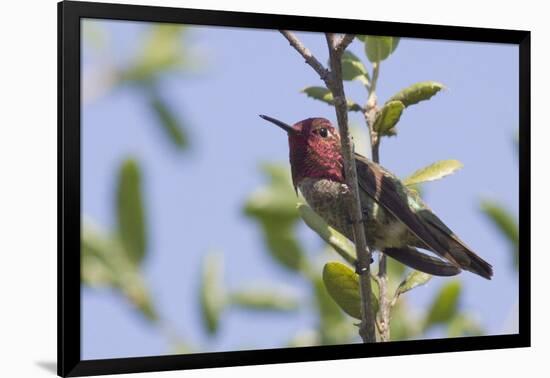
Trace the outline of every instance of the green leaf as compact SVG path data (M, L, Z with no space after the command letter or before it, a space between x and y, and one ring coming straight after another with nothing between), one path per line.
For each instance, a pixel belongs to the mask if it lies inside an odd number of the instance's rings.
M342 79L346 81L350 81L355 79L361 81L364 85L368 85L370 80L368 72L366 68L359 58L349 51L347 49L342 56Z
M231 293L230 298L230 302L234 305L250 310L267 311L275 311L284 312L293 311L298 308L298 301L294 298L285 293L267 289L268 290L256 289L248 289Z
M392 101L386 103L378 113L374 122L374 130L383 135L388 135L398 122L405 107L400 101Z
M450 321L457 312L459 298L461 291L461 285L459 281L455 280L449 282L441 288L431 305L425 320L425 328L428 328L434 325L446 323Z
M466 315L462 314L458 314L453 317L449 323L447 332L449 337L472 336L478 336L483 335L484 332L477 322L470 317Z
M142 261L145 255L147 243L146 234L145 217L141 189L141 170L136 160L128 159L122 163L118 173L117 194L116 198L117 210L118 234L125 252L130 260L137 265Z
M413 270L399 285L395 296L397 297L404 293L413 289L419 286L426 284L432 277L431 275L417 270Z
M185 56L180 38L183 28L181 25L169 24L159 24L152 27L141 45L144 48L137 54L129 68L122 73L123 80L134 81L148 81L153 79L153 76L161 72L183 66Z
M517 221L513 215L501 205L495 202L488 200L483 200L480 205L483 212L499 231L506 237L513 247L514 257L514 265L517 269L519 260L519 227Z
M298 213L296 209L296 194L293 189L290 179L289 168L284 166L273 164L263 164L262 171L269 179L268 185L252 193L245 204L244 211L246 215L258 221L262 228L264 239L267 245L267 249L276 262L289 269L295 271L300 270L305 259L305 255L296 237L295 225L298 219Z
M365 35L357 35L354 37L362 42L365 42L367 38L367 36Z
M397 47L399 43L400 38L396 37L380 36L365 36L364 41L366 54L369 60L374 63L382 61L386 59L394 52Z
M334 301L349 315L357 319L361 319L361 299L359 285L359 277L350 267L338 262L328 262L323 269L323 281L328 292ZM378 305L374 291L372 297L374 301L375 312L377 311Z
M331 246L350 264L355 264L356 258L355 246L343 235L331 227L307 205L303 203L298 203L297 208L300 215L306 224L322 238L326 242Z
M407 107L411 105L417 104L419 102L429 99L440 91L445 88L443 84L437 82L431 81L427 81L414 84L402 90L390 98L388 101L400 101Z
M334 99L332 93L325 87L314 86L304 88L301 92L305 93L309 97L326 103L330 105L334 105ZM362 111L362 107L353 101L348 99L347 98L348 110L351 111Z
M438 161L426 167L420 169L416 171L402 181L407 186L413 186L423 182L432 181L440 179L453 173L459 169L463 167L463 165L459 160L444 160Z
M155 89L148 89L150 92L150 105L158 121L164 132L171 142L179 149L186 149L189 145L188 138L180 124L178 119L172 110L156 91Z
M227 300L223 282L223 263L221 254L213 253L207 254L203 263L200 291L200 303L202 314L202 318L203 324L207 332L211 335L215 334L219 327L219 320L222 312L226 306Z
M344 313L328 293L321 276L316 274L312 279L316 302L317 307L320 318L319 330L320 344L324 345L343 344L351 342L352 338L357 335L357 331L351 322L345 317Z

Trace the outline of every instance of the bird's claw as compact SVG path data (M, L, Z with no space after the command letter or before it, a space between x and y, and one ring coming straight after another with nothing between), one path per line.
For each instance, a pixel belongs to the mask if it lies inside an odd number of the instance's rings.
M361 267L359 261L356 261L355 264L355 273L359 275L361 275L365 273L366 272L368 268L366 267ZM374 260L371 256L370 260L369 265L373 263L374 261Z

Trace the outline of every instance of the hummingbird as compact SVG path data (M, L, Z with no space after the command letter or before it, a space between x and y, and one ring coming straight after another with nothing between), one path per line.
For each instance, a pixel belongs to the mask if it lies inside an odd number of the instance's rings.
M402 183L399 178L380 165L358 153L354 153L358 180L360 201L367 245L371 250L377 250L406 265L429 274L444 276L458 275L464 269L487 279L491 279L493 272L492 266L472 251L438 216L433 213L416 192ZM350 192L345 180L344 162L341 152L340 136L329 120L322 118L308 118L298 122L291 126L274 118L264 115L259 116L281 128L288 133L290 167L293 185L296 192L300 191L310 207L332 227L354 242L353 224L348 206ZM439 257L420 252L418 248L431 252Z

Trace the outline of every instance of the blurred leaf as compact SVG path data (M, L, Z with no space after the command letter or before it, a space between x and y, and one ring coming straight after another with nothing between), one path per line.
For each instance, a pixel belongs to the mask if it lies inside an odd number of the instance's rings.
M87 285L94 287L111 286L115 285L116 279L112 267L109 266L109 241L104 238L100 233L84 223L81 232L81 270L82 282Z
M338 262L328 262L323 269L323 281L328 292L333 300L349 315L357 319L361 319L361 300L359 284L359 277L350 267ZM378 305L374 291L372 296L376 313Z
M252 193L246 202L244 211L247 216L263 219L278 219L290 221L298 219L298 214L296 208L296 196L290 178L290 168L286 166L278 164L262 164L261 168L262 174L269 179L268 185Z
M459 281L453 280L443 286L433 301L426 317L425 326L427 328L437 324L447 323L455 316L458 306L458 302L461 291L461 285Z
M118 239L107 237L88 223L84 222L81 233L81 247L82 259L81 263L82 275L82 282L93 287L108 286L119 290L147 319L154 321L158 319L157 315L143 277L135 264L126 253L126 250Z
M514 265L517 269L519 260L519 227L516 219L504 207L497 203L489 200L483 200L480 205L483 212L501 233L506 237L513 247L514 255Z
M319 330L320 340L320 344L325 345L342 344L347 343L358 333L353 325L344 315L340 308L330 296L326 288L320 275L316 275L312 280L315 293L316 303L320 318Z
M296 194L292 187L288 168L274 164L263 164L262 171L269 179L268 185L252 193L245 204L244 211L246 215L257 220L261 225L268 250L273 258L284 267L295 271L301 268L305 258L304 253L296 237L295 226L298 216L296 208Z
M246 309L264 311L279 311L283 312L296 310L298 307L298 301L293 297L288 296L288 294L272 290L250 289L232 292L229 298L232 304Z
M220 316L227 303L227 300L223 282L223 263L221 254L213 253L207 254L203 263L200 291L200 300L203 324L207 332L211 335L215 334L219 327L219 322Z
M162 126L163 131L176 147L183 150L189 146L188 138L180 124L180 123L177 117L168 105L154 89L148 88L151 108L158 120L160 126Z
M398 288L396 292L396 297L419 286L426 284L432 277L431 275L417 270L413 270L401 283Z
M149 32L142 44L143 48L137 55L128 69L122 73L122 79L130 81L147 81L152 79L154 75L163 71L172 69L183 66L184 59L185 55L183 51L182 44L180 39L183 28L181 25L169 24L158 24L151 27Z
M397 283L399 283L404 273L406 269L405 265L391 258L388 258L386 261L387 267L387 272L390 280L393 281L397 281Z
M476 336L483 335L483 331L479 325L470 317L466 315L462 314L458 314L452 318L448 326L448 337L472 336Z
M87 19L81 23L82 27L81 33L83 40L95 49L99 50L103 49L106 45L108 40L108 36L101 24L95 20Z
M356 258L355 246L343 235L331 227L305 203L298 203L297 208L300 215L306 224L322 238L326 242L331 246L350 264L355 264Z
M141 189L141 172L138 163L132 159L126 159L122 164L119 170L117 188L117 210L118 234L122 243L125 252L130 260L137 265L142 261L145 255L147 242L146 235L145 217Z
M366 68L359 58L349 51L345 50L342 56L342 79L346 81L350 81L355 79L361 81L364 85L368 85L370 80L368 72Z
M399 43L400 38L396 37L380 36L365 36L363 37L359 36L363 39L365 46L365 51L368 58L373 63L382 61L386 59L394 52L397 47Z
M463 165L459 160L444 160L438 161L426 167L420 169L416 171L402 181L407 186L411 186L416 185L423 182L432 181L440 179L453 173L459 169L463 167Z
M296 333L288 343L288 347L303 347L319 345L321 342L321 336L317 330L311 330L306 330L300 331Z
M323 87L315 86L310 87L306 87L301 91L311 98L322 101L330 105L334 105L334 99L332 93L327 88ZM362 111L362 107L353 101L347 98L348 110L351 111Z
M392 130L399 120L404 109L404 105L399 101L390 101L392 102L387 102L377 114L374 123L374 130L383 135L387 135Z
M261 224L264 232L264 236L271 256L279 263L288 269L295 271L299 271L303 266L305 259L305 255L303 250L295 235L295 221L290 222L284 221L271 221L266 219L262 219Z
M420 323L405 300L401 300L396 303L391 312L390 324L391 330L391 337L392 341L412 339L412 338L416 338L421 334L422 330L420 326Z
M441 90L445 88L443 84L437 82L431 81L427 81L414 84L402 90L390 98L387 102L396 101L400 101L407 107L411 105L417 104L419 102L429 99Z

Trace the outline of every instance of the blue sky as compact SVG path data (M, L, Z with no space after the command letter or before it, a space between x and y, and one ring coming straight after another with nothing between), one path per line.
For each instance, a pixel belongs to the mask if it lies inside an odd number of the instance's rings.
M146 98L129 86L118 87L82 107L82 213L108 230L116 223L112 206L117 166L128 156L136 157L143 168L150 241L144 272L158 309L187 341L209 351L283 346L297 331L313 326L314 316L306 311L289 314L256 314L233 310L224 315L219 336L207 338L201 328L197 292L201 258L212 249L224 254L225 280L231 289L262 283L285 288L303 299L309 295L304 281L273 264L265 250L258 227L242 215L242 206L248 195L264 183L257 166L263 161L288 162L287 137L257 116L264 113L291 123L316 115L335 121L334 109L299 92L303 87L322 84L313 71L278 32L244 29L191 27L185 40L202 62L195 73L165 75L160 82L163 96L183 120L192 140L192 150L180 155L167 143L146 104ZM516 215L518 211L518 167L514 139L518 125L518 51L516 45L403 39L394 54L382 63L377 95L382 102L402 88L419 81L436 80L448 87L431 100L406 109L398 125L399 137L384 140L381 149L381 163L400 177L439 159L459 159L465 167L448 178L425 185L427 203L470 247L495 266L495 278L489 282L466 272L459 277L464 286L461 308L474 315L490 334L508 333L519 292L507 244L480 213L477 204L481 198L491 198L505 204ZM83 289L82 357L86 359L164 354L169 351L166 337L140 317L114 292ZM121 65L139 48L140 37L147 25L142 23L101 21L111 36L110 59ZM429 284L406 295L417 310L425 307L445 279L435 277ZM303 42L324 62L327 58L324 36L316 33L297 33ZM346 83L347 96L362 103L366 96L359 82ZM83 61L83 75L102 63L85 54ZM317 242L317 237L304 228L301 232L312 246ZM363 59L362 46L357 40L350 49ZM352 124L364 125L357 113L350 114Z

